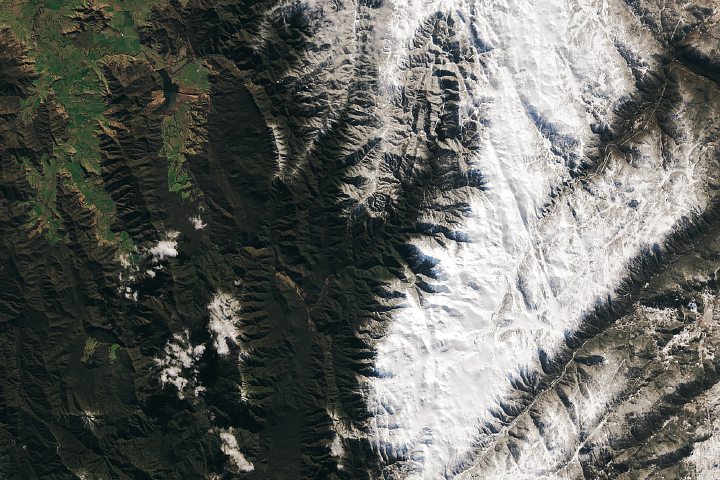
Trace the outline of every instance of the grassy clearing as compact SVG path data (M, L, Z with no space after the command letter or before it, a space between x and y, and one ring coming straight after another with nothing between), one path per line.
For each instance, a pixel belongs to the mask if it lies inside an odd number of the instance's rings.
M193 141L192 132L193 127L204 122L204 118L193 111L191 107L186 104L181 104L174 114L165 118L163 122L163 130L164 144L159 153L168 159L168 184L170 191L177 192L185 199L193 199L202 194L198 189L193 187L186 165L187 155L192 152L192 145Z
M173 79L177 83L182 87L193 90L198 93L205 93L209 91L210 85L208 78L209 69L204 64L202 60L198 60L183 66L178 70Z
M149 60L156 69L166 67L175 72L176 82L184 88L199 93L208 91L207 69L201 61L171 66L153 50L140 44L137 28L145 23L153 5L165 3L140 0L111 0L100 3L93 0L41 0L35 3L18 0L10 0L0 11L0 25L10 25L14 34L29 46L29 56L40 76L34 83L27 98L21 101L21 119L27 123L36 118L40 107L49 102L49 107L57 111L67 125L67 138L52 138L55 144L51 155L44 156L38 167L25 158L17 159L24 167L28 180L38 193L27 202L31 207L27 225L33 235L44 233L51 243L64 241L62 234L63 219L55 205L59 185L69 187L81 195L83 205L95 211L98 243L109 242L118 249L118 255L134 251L133 242L126 232L112 232L110 226L116 215L116 206L103 187L100 175L100 156L99 133L109 127L104 114L108 87L101 65L106 56L120 53ZM160 154L168 158L168 185L170 190L191 199L202 193L193 188L185 165L190 128L197 123L198 117L184 104L163 123L164 144Z
M120 347L120 345L116 344L112 344L110 348L108 353L108 357L110 361L111 364L115 362L117 359L117 351Z
M93 360L93 356L98 343L96 339L90 336L86 341L83 356L81 359L82 362L90 364Z

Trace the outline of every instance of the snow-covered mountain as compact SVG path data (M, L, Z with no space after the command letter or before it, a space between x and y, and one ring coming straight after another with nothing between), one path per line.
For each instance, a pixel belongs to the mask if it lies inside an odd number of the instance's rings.
M433 141L462 160L465 168L482 174L481 188L440 189L428 201L419 221L432 227L432 233L409 240L418 262L427 266L422 272L411 272L393 287L404 295L377 347L376 376L367 383L374 443L389 458L402 458L402 478L433 479L451 477L473 463L480 445L498 440L485 427L515 390L513 379L542 370L540 357L555 355L597 305L615 300L634 260L663 250L666 238L696 220L715 199L716 187L707 181L718 173L714 121L720 104L711 83L675 59L667 39L650 28L637 11L620 1L569 1L395 2L382 5L389 19L380 78L386 95L376 114L383 119L386 158L413 154ZM519 457L496 459L491 474L474 465L473 471L484 478L575 478L582 474L560 462L568 452L581 448L579 436L567 433L575 426L556 411L561 404L538 412L546 429L534 440L517 431ZM619 354L602 357L606 369L583 388L586 399L574 406L583 428L600 425L615 397L626 387L616 372L627 359ZM676 42L711 15L709 9L688 19L668 8L660 13L664 21L673 13L683 34L669 39ZM460 198L465 205L461 216L448 216L445 208ZM457 122L445 138L428 138L452 121ZM540 437L547 436L541 457L531 453ZM377 174L371 183L375 192L383 177ZM467 142L463 130L473 130L477 135ZM362 203L365 191L349 189ZM382 161L364 172L383 171Z

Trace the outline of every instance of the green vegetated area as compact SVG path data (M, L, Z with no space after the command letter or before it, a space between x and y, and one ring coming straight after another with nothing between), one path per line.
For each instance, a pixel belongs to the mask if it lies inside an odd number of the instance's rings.
M70 144L56 145L54 155L42 155L39 167L34 166L28 158L24 157L19 159L25 170L29 184L38 191L36 196L31 196L29 200L22 203L31 205L30 217L26 227L33 229L33 234L44 232L52 244L62 239L60 231L64 221L56 207L58 186L62 185L74 188L83 200L84 206L95 210L96 230L99 239L116 244L123 253L133 250L133 244L127 232L114 233L109 229L115 213L115 203L102 187L99 175L91 175L86 173L81 164L66 156L75 150Z
M89 337L86 341L82 359L80 361L87 363L92 363L93 356L95 352L98 342L95 338Z
M108 357L110 361L110 363L114 363L117 359L117 351L120 347L121 346L117 344L113 344L110 348L108 353Z
M173 75L172 80L180 89L180 100L172 114L164 117L163 124L163 133L164 143L160 153L168 159L168 184L170 191L179 193L183 199L195 199L203 193L192 182L190 173L186 163L188 155L197 154L200 140L196 135L197 131L204 132L203 126L206 122L206 117L193 105L201 94L207 93L210 89L210 84L208 78L209 71L202 60L189 61L183 52L180 56L180 60L169 69Z
M180 85L187 88L191 88L199 93L204 93L210 90L210 84L208 78L209 71L202 60L197 60L193 62L178 64L181 68L177 70L173 80Z
M94 355L99 344L98 340L93 337L88 337L86 341L81 360L84 363L88 364L92 364ZM117 359L117 351L122 347L118 344L113 344L107 349L109 362L110 364L114 363Z
M44 154L40 161L40 168L34 167L28 158L21 158L22 163L25 168L28 181L32 187L38 192L37 196L31 196L29 200L20 204L23 205L28 204L33 206L30 212L30 219L25 227L35 228L34 233L45 231L53 244L58 238L58 231L62 224L62 218L58 212L55 205L57 197L57 168L58 164L55 157L48 158Z
M28 179L38 193L26 202L31 206L27 227L32 229L33 234L44 233L52 244L63 240L62 230L63 220L55 205L59 185L71 188L83 199L83 206L94 210L97 238L101 243L109 242L118 248L118 254L134 251L133 241L126 232L112 232L111 225L116 216L116 205L102 186L101 169L100 133L108 131L109 125L106 117L108 86L103 70L105 58L110 55L124 54L149 60L154 68L162 68L173 61L142 45L139 40L138 26L143 24L156 2L130 1L45 0L36 2L18 2L6 4L0 11L0 26L5 25L28 47L28 55L38 75L26 97L21 100L21 117L26 125L36 120L42 107L53 110L54 116L49 128L54 146L52 154L43 156L39 166L25 158L16 159L24 166ZM167 119L166 131L169 136L163 149L168 159L168 188L186 198L191 197L191 180L184 166L183 142L188 136L184 131L191 119L190 107L181 104L181 109ZM200 60L193 63L174 65L175 83L199 92L208 90L207 69ZM64 128L61 136L52 121Z
M204 121L204 117L187 105L183 104L179 106L173 115L165 117L163 121L163 131L164 143L160 153L168 159L168 184L171 191L179 193L184 199L189 198L193 199L201 193L193 187L186 163L187 159L187 154L191 152L189 148L192 134L192 127Z

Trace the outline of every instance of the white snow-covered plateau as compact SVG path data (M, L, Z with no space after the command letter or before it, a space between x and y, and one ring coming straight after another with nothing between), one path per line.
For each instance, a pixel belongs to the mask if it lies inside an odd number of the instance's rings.
M689 218L706 208L708 200L700 179L705 171L701 144L688 135L685 142L675 146L670 164L659 154L661 139L650 136L637 143L632 162L608 149L601 169L581 186L572 179L573 159L583 159L594 139L591 126L615 122L614 113L629 97L644 74L657 69L662 46L621 2L602 0L504 0L439 2L396 0L382 6L389 19L382 43L388 105L397 87L415 78L404 62L413 52L412 38L421 21L438 11L453 16L458 43L470 46L478 36L488 48L468 60L474 71L465 72L460 101L469 118L473 111L487 120L473 164L484 175L485 189L472 195L469 212L458 227L467 242L424 240L413 245L434 263L435 294L419 295L411 283L396 286L407 294L402 307L395 310L389 330L377 345L376 378L369 380L367 402L372 415L372 441L382 454L409 461L408 479L450 478L466 457L491 409L510 386L510 378L525 367L536 368L540 349L551 352L597 303L613 296L631 260L644 250L661 244L683 218ZM635 125L639 136L647 129L650 120ZM379 111L389 130L393 128L391 116ZM634 74L626 59L628 50L635 60ZM552 127L554 137L545 136L540 125ZM439 222L429 211L427 222Z

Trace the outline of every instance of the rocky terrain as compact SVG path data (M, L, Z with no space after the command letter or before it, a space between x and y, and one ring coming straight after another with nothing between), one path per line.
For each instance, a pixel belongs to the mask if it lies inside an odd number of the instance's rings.
M720 14L714 1L519 2L281 1L47 1L42 4L4 2L0 23L0 477L11 479L406 479L468 478L565 479L716 478L720 459L718 245L719 214Z

